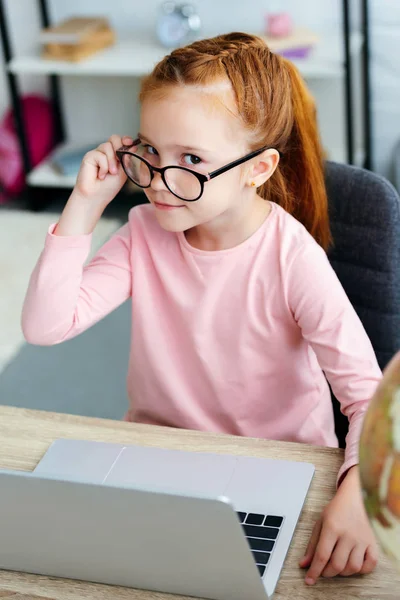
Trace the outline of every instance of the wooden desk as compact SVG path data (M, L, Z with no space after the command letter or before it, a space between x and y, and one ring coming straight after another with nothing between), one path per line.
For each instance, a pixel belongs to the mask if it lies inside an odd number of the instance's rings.
M338 600L398 600L400 596L400 575L386 559L382 558L376 571L370 576L320 580L313 588L304 585L304 572L298 568L298 561L306 546L314 523L324 506L334 495L336 475L342 461L343 451L297 444L217 435L132 424L128 423L19 409L0 406L0 468L30 471L34 468L52 442L58 438L84 439L99 441L165 447L169 448L313 462L316 467L316 473L279 582L273 600ZM19 573L0 571L0 598L12 600L44 599L59 600L110 600L166 600L174 597L163 594L68 580L64 580Z

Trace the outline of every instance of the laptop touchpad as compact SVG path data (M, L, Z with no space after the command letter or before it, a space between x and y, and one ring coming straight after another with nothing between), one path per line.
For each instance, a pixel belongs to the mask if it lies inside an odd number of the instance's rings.
M158 490L177 493L195 493L216 496L223 494L233 474L237 460L234 456L179 451L147 447L137 447L131 446L125 448L120 455L105 480L104 484Z

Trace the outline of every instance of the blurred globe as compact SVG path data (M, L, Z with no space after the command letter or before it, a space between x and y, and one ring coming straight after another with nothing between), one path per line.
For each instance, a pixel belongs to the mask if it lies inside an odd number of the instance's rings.
M366 510L376 535L385 553L400 567L400 352L391 362L385 370L384 376L372 400L366 415L360 442L360 476Z

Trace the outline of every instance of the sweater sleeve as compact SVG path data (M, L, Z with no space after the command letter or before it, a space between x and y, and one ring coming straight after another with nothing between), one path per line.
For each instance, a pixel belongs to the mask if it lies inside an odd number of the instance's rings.
M357 314L352 306L323 249L315 243L304 244L289 267L287 283L288 302L295 319L301 329L303 337L312 347L337 399L340 403L342 412L349 420L349 430L346 440L345 461L339 472L337 481L339 485L348 469L358 463L358 447L364 415L382 375L370 341Z
M53 236L55 225L51 226L47 235L44 248L31 276L22 312L22 329L26 340L30 343L40 345L53 345L74 337L90 327L120 305L131 296L132 279L130 258L131 240L129 224L125 224L101 249L85 267L91 244L92 235L68 236Z

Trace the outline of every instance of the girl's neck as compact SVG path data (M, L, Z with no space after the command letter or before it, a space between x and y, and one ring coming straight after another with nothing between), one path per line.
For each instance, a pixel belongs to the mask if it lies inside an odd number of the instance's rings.
M218 251L228 249L237 246L253 235L265 221L271 210L271 206L269 202L256 195L254 201L250 206L246 207L245 213L230 215L210 223L206 223L195 227L185 232L185 235L188 243L195 248L206 251Z

